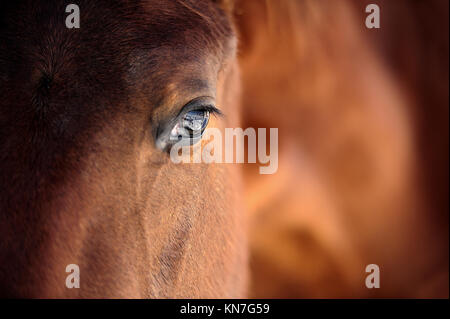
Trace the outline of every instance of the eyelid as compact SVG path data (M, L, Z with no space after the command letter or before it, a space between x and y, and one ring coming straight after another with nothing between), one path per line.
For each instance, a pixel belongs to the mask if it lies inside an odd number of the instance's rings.
M211 102L213 99L209 97L200 97L191 101L184 106L183 107L180 111L175 118L179 118L187 113L191 111L200 110L208 111L212 114L219 116L224 116L223 112L215 106L213 102Z

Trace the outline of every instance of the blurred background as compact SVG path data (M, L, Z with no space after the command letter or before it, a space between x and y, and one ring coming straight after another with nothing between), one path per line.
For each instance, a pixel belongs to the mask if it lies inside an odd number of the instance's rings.
M275 175L259 175L258 166L245 166L246 202L249 215L251 254L251 296L260 298L397 297L448 297L449 293L448 145L449 69L449 2L445 0L371 0L237 0L234 9L240 41L239 55L242 77L243 127L279 127L279 169ZM365 285L365 267L369 264L378 264L381 272L381 288L368 290ZM371 3L377 4L381 10L381 29L367 29L365 7Z

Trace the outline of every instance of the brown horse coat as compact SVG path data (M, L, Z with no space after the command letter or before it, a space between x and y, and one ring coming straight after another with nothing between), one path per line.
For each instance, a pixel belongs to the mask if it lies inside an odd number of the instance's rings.
M378 1L382 9L382 29L368 31L364 26L366 0L207 0L77 1L81 11L81 29L65 29L65 1L1 1L0 12L0 296L17 297L246 297L247 277L247 232L250 241L251 297L448 297L448 1ZM175 165L154 144L158 129L187 103L198 96L211 96L226 117L211 120L210 127L279 127L279 170L275 175L259 176L256 166L245 166L243 179L236 165ZM381 265L381 289L368 290L364 285L366 264ZM81 289L67 289L65 266L74 263L81 267ZM444 33L436 21L447 21ZM239 100L243 111L241 122Z
M155 132L160 124L176 115L185 104L198 96L210 96L227 116L222 120L212 120L210 125L220 128L238 126L235 91L237 71L235 57L236 41L229 19L219 5L212 0L97 1L80 1L81 29L67 29L64 23L66 1L10 1L1 3L0 14L0 235L0 296L16 297L243 297L246 285L246 249L242 208L239 202L239 177L234 166L205 165L174 165L167 154L155 148ZM67 289L65 284L67 264L80 265L81 289Z

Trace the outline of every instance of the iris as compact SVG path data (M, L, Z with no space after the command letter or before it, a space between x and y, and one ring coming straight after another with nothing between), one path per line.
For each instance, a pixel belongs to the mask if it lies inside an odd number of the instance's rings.
M185 139L190 142L197 142L197 139L201 138L204 131L208 124L210 116L210 112L207 110L193 110L188 112L181 118L179 120L172 129L170 135L170 141L175 142Z

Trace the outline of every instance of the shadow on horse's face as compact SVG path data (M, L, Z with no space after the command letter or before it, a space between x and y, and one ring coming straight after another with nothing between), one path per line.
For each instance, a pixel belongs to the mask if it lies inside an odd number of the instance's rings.
M198 97L209 96L226 115L222 120L212 118L209 125L221 128L237 125L236 84L235 39L227 16L213 0L195 1L151 0L132 5L126 1L79 1L81 29L66 29L65 1L13 1L0 5L0 292L2 296L53 297L240 297L245 291L246 258L242 216L238 209L239 175L231 166L199 164L172 164L167 153L155 147L159 128L174 118L187 103ZM77 264L80 268L80 289L66 289L67 264Z

